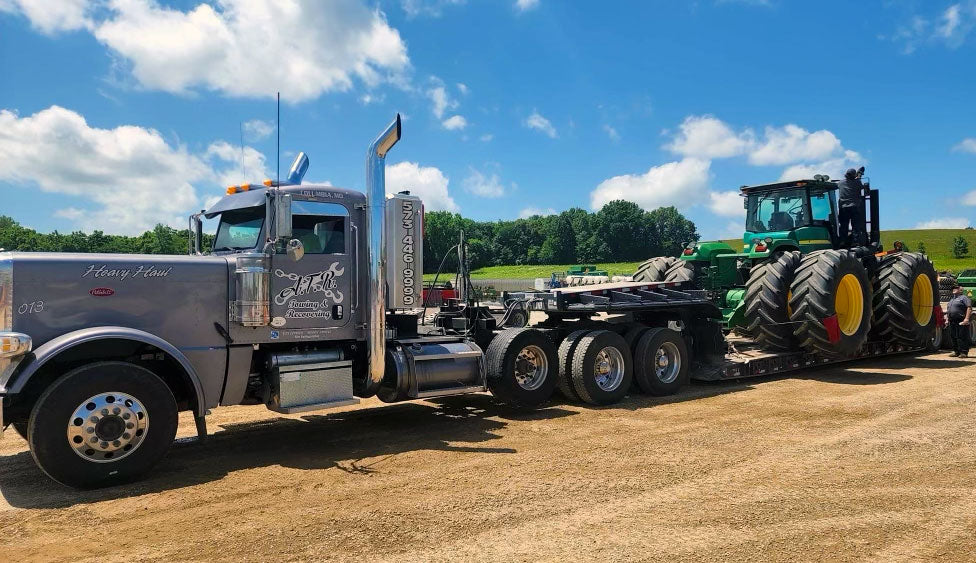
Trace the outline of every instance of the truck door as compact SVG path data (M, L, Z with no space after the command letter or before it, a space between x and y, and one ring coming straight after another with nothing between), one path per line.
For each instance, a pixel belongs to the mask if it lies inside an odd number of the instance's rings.
M272 261L271 290L271 325L276 328L296 329L337 328L347 324L350 316L351 294L354 274L350 249L352 242L349 212L345 206L335 203L307 201L296 199L292 203L292 225L293 237L301 241L304 247L304 258L296 262L284 254L275 254Z

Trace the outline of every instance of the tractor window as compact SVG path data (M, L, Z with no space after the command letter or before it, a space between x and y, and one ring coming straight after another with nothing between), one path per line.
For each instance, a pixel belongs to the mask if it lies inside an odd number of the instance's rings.
M213 246L214 251L244 250L254 248L258 242L265 218L265 206L228 210L221 214L220 222Z
M752 193L747 196L747 230L756 233L790 230L806 223L804 207L805 189L793 189L791 190L780 190L762 193Z
M831 213L830 196L830 192L811 192L811 205L812 221L829 221Z
M346 208L338 204L294 200L292 204L292 223L293 237L301 241L307 254L346 254L346 226L348 215Z

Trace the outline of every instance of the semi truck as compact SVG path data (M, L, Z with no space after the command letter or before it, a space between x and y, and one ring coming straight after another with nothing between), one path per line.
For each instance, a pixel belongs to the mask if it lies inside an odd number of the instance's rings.
M293 414L346 406L374 396L387 403L488 391L499 400L523 409L543 406L557 389L568 398L596 405L612 404L632 392L669 395L689 381L692 363L713 366L703 378L718 379L797 369L811 358L775 356L735 358L722 331L722 311L704 290L675 281L623 282L504 295L502 318L478 302L465 275L457 288L458 296L431 310L423 301L423 201L408 193L386 194L385 157L402 136L399 115L367 148L365 193L329 185L301 183L309 160L301 153L285 180L233 186L210 208L192 216L188 256L0 252L0 425L25 437L38 468L58 483L81 488L108 486L137 478L158 463L174 440L180 411L191 412L201 439L207 436L206 416L214 408L227 405L262 405L275 412ZM212 248L202 249L204 217L218 221ZM885 343L852 356L908 351L909 347ZM527 327L510 319L536 310L546 320ZM466 263L463 242L457 248L462 272Z

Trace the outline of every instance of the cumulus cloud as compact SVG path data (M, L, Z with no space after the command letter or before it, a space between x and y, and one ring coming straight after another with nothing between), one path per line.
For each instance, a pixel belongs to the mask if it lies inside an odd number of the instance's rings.
M780 176L781 181L811 178L818 174L826 174L832 178L842 178L846 170L865 164L866 160L857 151L845 150L841 155L816 163L804 163L787 167Z
M745 212L743 205L743 199L738 191L724 191L722 192L713 192L709 193L709 197L708 208L715 214L728 217L739 217L744 216Z
M771 127L766 128L763 141L752 150L749 155L749 163L756 165L782 165L799 161L820 160L825 159L841 150L842 146L838 138L828 130L820 130L812 133L796 125L789 124L781 128Z
M89 212L70 205L56 212L57 216L76 221L85 230L98 229L113 233L137 234L159 222L175 226L185 225L185 212L198 208L199 200L193 183L215 181L213 172L203 158L189 153L183 145L171 145L154 129L128 125L107 129L91 127L79 113L57 106L53 106L23 118L9 110L0 110L0 180L26 187L35 186L43 191L71 196L90 202L95 208Z
M445 7L460 5L465 4L466 0L401 0L401 6L408 17L412 18L420 16L436 17L440 17Z
M964 195L962 201L964 205L972 206L976 206L976 190L973 190Z
M525 219L530 217L537 216L545 216L554 215L558 212L556 210L550 207L544 208L530 207L526 207L520 211L519 218Z
M622 199L635 202L643 208L648 210L663 206L673 206L685 208L700 202L706 192L710 176L710 161L696 158L686 158L680 161L671 162L650 168L646 173L616 176L603 181L591 193L591 208L597 210L612 200Z
M710 115L701 116L687 116L679 127L679 131L672 141L664 147L672 152L683 156L703 159L726 158L741 155L748 151L755 143L751 131L747 130L741 133L736 133L732 128L722 121Z
M410 65L406 47L398 31L388 24L382 12L369 8L358 0L332 0L328 2L313 0L218 0L213 4L201 3L184 11L145 0L108 0L105 6L105 19L94 24L93 31L96 38L127 64L134 78L145 88L176 93L187 93L199 89L217 91L230 97L271 97L280 89L284 99L296 101L313 99L326 92L350 90L357 79L371 87L384 81L401 82Z
M516 10L520 12L524 12L536 8L539 4L539 0L516 0L515 5Z
M956 49L963 45L976 25L976 0L964 0L950 5L939 13L926 15L914 14L903 24L887 37L881 37L901 44L903 54L910 54L916 51L920 46L927 45L941 44L951 49Z
M486 174L471 167L468 177L463 180L462 184L467 191L477 196L489 198L496 198L505 195L506 189L505 185L501 181L499 175L495 173Z
M525 120L524 125L529 128L539 131L552 138L556 138L558 134L556 130L550 121L536 111L535 111Z
M448 189L449 179L437 167L422 166L414 162L405 161L386 167L386 181L388 194L408 190L422 199L427 210L443 210L457 212L461 209L449 194Z
M976 138L966 138L960 142L960 143L953 147L953 150L959 152L964 152L976 154Z
M261 140L271 135L275 130L273 122L265 121L258 119L253 119L243 123L243 131L247 139L252 140Z
M969 227L970 223L968 219L959 217L948 217L946 218L938 218L916 224L915 229L963 229Z
M445 129L450 130L463 130L467 125L467 121L463 116L459 115L454 115L449 118L442 121L442 125Z
M213 143L208 147L205 156L214 166L214 173L216 180L221 186L236 185L270 177L266 164L265 155L252 147L246 146L242 150L240 146L233 145L225 141L218 141Z
M620 136L617 130L613 127L609 125L604 125L603 128L606 133L611 140L616 142L620 140Z
M442 85L438 85L427 90L427 95L432 103L432 111L435 117L442 119L446 111L456 109L459 105L457 101L452 98L447 92L446 88Z
M90 0L46 0L42 2L37 0L0 0L0 12L18 13L26 17L34 28L44 34L51 35L57 32L91 28L93 24L89 16L92 5Z

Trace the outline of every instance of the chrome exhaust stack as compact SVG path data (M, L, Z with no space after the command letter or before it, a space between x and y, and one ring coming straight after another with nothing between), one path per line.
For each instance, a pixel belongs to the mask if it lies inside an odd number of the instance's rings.
M366 217L368 268L367 300L368 306L366 343L369 373L363 396L372 396L382 383L385 373L385 351L386 276L386 255L385 202L386 198L385 181L385 158L390 149L398 142L401 136L401 119L398 113L395 119L369 146L366 161L366 200L367 210Z

